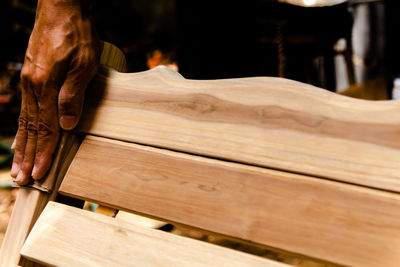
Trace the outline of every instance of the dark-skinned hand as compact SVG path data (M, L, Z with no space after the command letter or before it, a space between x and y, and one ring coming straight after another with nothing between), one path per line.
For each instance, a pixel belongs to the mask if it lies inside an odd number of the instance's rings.
M18 185L25 185L33 179L41 179L49 169L54 151L57 145L60 133L60 127L65 130L71 130L76 126L81 115L85 89L97 70L99 62L100 52L99 41L92 27L87 8L87 1L71 0L39 0L38 2L34 28L29 41L21 74L22 94L22 100L18 131L12 147L15 152L11 173Z

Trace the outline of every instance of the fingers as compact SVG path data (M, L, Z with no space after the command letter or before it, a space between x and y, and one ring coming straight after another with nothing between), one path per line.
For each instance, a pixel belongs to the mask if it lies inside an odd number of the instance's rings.
M35 76L32 76L29 64L23 70L21 75L22 87L22 97L21 114L19 120L19 128L13 144L13 148L15 152L11 175L15 178L16 183L20 185L24 185L30 182L31 178L38 179L42 178L47 171L51 163L53 154L57 144L59 135L59 130L57 110L57 101L58 91L54 84L45 76L39 76L40 72L35 71Z
M60 129L59 128L57 112L57 90L54 88L47 88L47 92L49 92L49 94L45 101L39 102L39 109L37 137L36 149L34 162L34 166L32 171L32 175L33 179L37 180L43 178L49 168L52 161L53 154L56 148L58 142Z
M93 61L90 68L86 67L88 66L87 62L74 69L69 72L66 79L61 88L58 98L58 102L59 120L61 128L65 130L72 130L78 124L82 111L84 100L84 96L86 88L88 84L94 75L97 70L98 62Z
M17 133L13 143L12 148L14 151L14 155L11 172L11 177L16 178L21 168L22 162L23 161L26 142L27 136L27 123L28 119L27 118L26 103L24 95L22 99L21 110L19 120L19 125Z
M34 158L35 157L37 134L37 126L38 108L36 98L33 89L32 84L28 81L23 81L24 112L20 117L20 122L18 131L20 135L17 134L16 143L16 154L15 158L18 163L19 170L16 178L16 182L21 185L25 185L30 181Z
M32 164L31 175L35 180L43 178L49 168L52 161L52 157L58 142L59 135L59 131L57 106L58 88L57 83L50 79L51 74L43 72L42 75L37 75L37 79L34 80L35 87L35 91L37 94L37 118L35 126L36 134L35 146L31 148L35 149L33 153L34 157L27 160ZM30 151L25 150L25 156L29 155ZM27 148L30 140L28 137ZM28 109L28 113L32 111Z
M84 92L86 88L87 84L77 83L79 82L74 82L71 78L67 78L62 87L59 94L58 99L59 120L61 128L66 130L70 130L74 128L77 124L81 115L84 99Z

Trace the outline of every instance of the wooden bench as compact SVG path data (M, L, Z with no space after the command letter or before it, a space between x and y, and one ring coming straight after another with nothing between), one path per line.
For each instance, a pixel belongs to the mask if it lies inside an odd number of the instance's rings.
M279 262L201 241L137 225L114 216L110 217L54 202L59 194L100 204L113 209L131 212L262 248L266 248L318 260L324 266L400 266L400 103L396 101L373 102L348 98L308 85L284 79L263 77L209 81L187 80L172 70L162 67L140 73L126 74L102 67L88 90L83 117L75 133L64 133L47 179L20 191L0 255L0 266L33 266L33 262L53 266L134 266L138 265L191 266L285 266ZM101 62L123 71L121 55L113 48L107 45Z

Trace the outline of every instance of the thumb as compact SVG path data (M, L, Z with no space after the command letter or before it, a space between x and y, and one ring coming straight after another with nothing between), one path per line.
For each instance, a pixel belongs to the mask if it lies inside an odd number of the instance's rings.
M58 98L59 123L61 128L65 130L70 130L74 128L79 121L82 111L83 104L84 100L84 95L87 85L87 83L83 81L76 77L74 79L67 77L67 78L61 88Z

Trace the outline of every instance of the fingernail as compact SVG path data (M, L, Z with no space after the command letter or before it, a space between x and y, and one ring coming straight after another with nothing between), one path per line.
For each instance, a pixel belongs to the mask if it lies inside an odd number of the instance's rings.
M40 178L38 177L37 176L38 168L35 166L34 165L32 172L32 177L33 179L37 180Z
M14 178L16 178L20 170L19 171L19 167L17 163L13 163L12 165L11 172L11 176Z
M11 149L14 150L15 150L16 142L16 138L14 138L14 140L11 146Z
M23 172L20 170L18 173L18 174L15 181L19 184L21 184L21 183L23 180Z
M66 115L62 115L60 119L60 124L62 128L66 130L70 130L74 128L75 127L76 117L74 116Z

